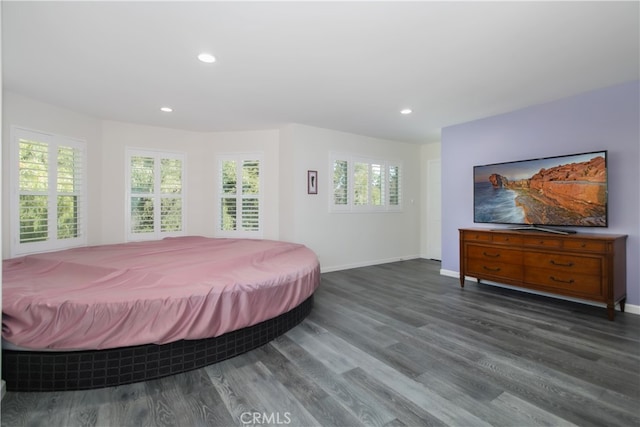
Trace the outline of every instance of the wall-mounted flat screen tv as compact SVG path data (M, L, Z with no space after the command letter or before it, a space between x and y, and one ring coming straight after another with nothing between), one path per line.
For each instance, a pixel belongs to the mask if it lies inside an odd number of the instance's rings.
M608 202L607 151L593 152L475 166L473 174L474 184L474 223L508 224L531 227L539 226L578 227L608 227Z

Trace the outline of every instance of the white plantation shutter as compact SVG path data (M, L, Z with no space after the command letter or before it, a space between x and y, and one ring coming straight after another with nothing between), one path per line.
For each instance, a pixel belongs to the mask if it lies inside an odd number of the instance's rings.
M35 140L29 140L20 138L18 143L20 156L19 171L19 243L25 243L41 241L49 240L49 219L48 215L50 195L49 190L49 143L40 142Z
M53 250L85 245L86 241L85 213L86 209L85 183L86 179L86 146L84 142L64 137L17 128L12 128L12 216L12 238L11 253L15 255Z
M353 199L356 206L368 206L369 204L370 172L368 163L358 162L354 162L353 180L354 184L354 195Z
M241 212L242 220L242 229L245 231L257 232L260 228L260 165L259 160L244 160L242 167L242 180L243 184L242 193L242 208Z
M219 234L226 236L260 237L262 233L261 221L262 199L261 154L255 153L251 154L226 155L219 158L219 194L220 206L217 221Z
M84 206L83 195L85 170L84 169L84 151L76 147L66 146L59 146L57 154L57 235L58 239L73 239L78 237L79 233L79 228L84 221L79 205L81 202Z
M233 231L237 230L237 193L238 171L234 158L220 161L220 181L221 185L220 192L220 214L219 229L222 231Z
M184 189L185 173L185 155L180 153L127 149L127 206L126 210L127 240L136 240L159 239L170 236L179 236L185 234L184 220L185 216L184 209L185 193Z
M179 232L183 230L183 216L182 212L183 208L182 204L183 200L182 188L183 172L183 163L182 159L176 159L162 158L160 161L160 172L161 176L160 185L161 202L160 211L160 228L161 232Z
M390 164L388 167L387 179L388 197L388 205L390 210L397 209L401 209L402 207L401 203L402 199L401 194L401 185L402 181L401 176L401 167L397 165Z
M128 227L131 235L129 241L137 234L144 233L154 233L155 229L154 192L154 188L155 180L154 176L155 170L155 158L151 156L136 155L132 154L128 163L130 168L130 177L128 181L130 184L130 193L129 197L130 203L130 227Z
M331 165L333 171L331 187L333 190L331 201L331 205L334 210L348 208L350 204L349 189L351 185L351 181L349 174L348 161L341 159L333 159Z
M371 176L370 183L370 193L369 202L371 206L385 206L385 192L386 186L384 181L385 171L384 165L376 163L370 163L370 172Z

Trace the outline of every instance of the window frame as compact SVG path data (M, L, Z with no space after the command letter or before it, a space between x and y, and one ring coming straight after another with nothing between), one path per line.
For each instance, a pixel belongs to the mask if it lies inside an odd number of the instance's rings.
M403 212L403 200L402 189L403 169L402 162L394 160L386 160L352 154L332 152L330 156L329 163L329 195L329 213L358 213L381 212ZM347 195L345 204L336 204L334 184L335 173L334 166L337 161L347 162ZM356 164L367 164L367 203L357 203ZM372 203L372 198L374 185L373 174L374 166L380 166L380 183L381 203L377 204ZM397 192L391 194L390 173L390 168L398 168ZM398 204L391 204L392 200L397 195Z
M126 147L125 152L125 237L126 241L137 241L158 240L169 237L187 236L187 155L183 152L142 148ZM134 233L131 228L132 224L131 201L133 196L139 193L133 193L131 187L131 177L132 173L131 164L132 157L149 157L154 159L153 191L148 193L141 193L153 199L154 213L154 231L145 233ZM163 159L181 160L182 164L181 189L180 195L181 203L181 226L179 231L162 231L162 214L161 209L163 194L161 191L161 163Z
M10 221L10 257L66 249L87 245L87 187L88 183L87 162L88 153L86 144L84 140L17 126L11 126L10 135L10 207L9 211ZM48 147L47 190L42 192L48 197L47 207L48 211L47 220L49 235L46 241L28 242L20 242L20 197L23 193L20 187L20 140L30 140L46 144ZM58 238L58 198L61 194L58 190L58 160L57 155L59 147L69 147L79 151L81 157L73 172L80 174L79 182L73 182L79 186L81 190L71 192L77 197L76 232L78 237L70 238Z
M236 238L253 238L260 239L263 237L264 211L264 153L259 151L254 152L247 152L218 154L216 157L217 175L216 198L216 208L214 217L215 223L215 235L219 237ZM242 223L242 211L241 207L243 198L258 198L258 230L254 231L248 230L244 230L237 226L235 230L222 230L222 198L231 198L228 194L223 192L223 161L236 161L236 183L241 183L236 188L236 192L234 196L236 200L236 223ZM242 195L242 166L245 161L257 161L259 178L258 182L259 190L258 195Z

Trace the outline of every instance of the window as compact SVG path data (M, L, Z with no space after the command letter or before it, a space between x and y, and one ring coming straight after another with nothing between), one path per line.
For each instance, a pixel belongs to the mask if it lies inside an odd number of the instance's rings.
M220 202L217 231L222 235L233 236L260 237L262 233L261 221L262 203L261 193L262 185L262 179L260 171L261 165L261 154L240 154L236 155L221 156L218 163L220 172L219 181L219 198Z
M184 226L184 154L128 149L127 154L127 204L126 215L128 235L128 240L137 240L158 239L170 236L184 235L185 231Z
M332 154L331 158L332 178L331 186L333 190L330 202L330 211L337 212L388 211L401 209L401 167L398 162L394 162L366 159L351 155L339 154Z
M12 255L48 251L86 245L85 214L86 208L85 193L86 171L85 167L86 147L85 142L59 136L31 131L19 128L12 128L12 201L11 205L12 229Z

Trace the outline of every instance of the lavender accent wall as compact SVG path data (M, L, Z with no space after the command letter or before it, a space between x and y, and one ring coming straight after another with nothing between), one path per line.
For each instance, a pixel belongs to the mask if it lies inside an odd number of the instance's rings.
M458 228L484 225L473 223L473 204L472 170L474 165L602 150L608 150L609 182L609 228L575 229L582 232L596 233L627 234L627 304L640 306L640 188L640 80L598 90L500 115L448 127L442 130L442 271L447 272L459 272Z

